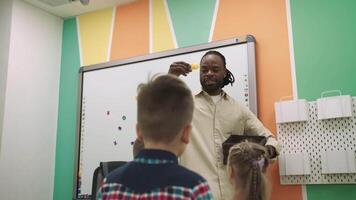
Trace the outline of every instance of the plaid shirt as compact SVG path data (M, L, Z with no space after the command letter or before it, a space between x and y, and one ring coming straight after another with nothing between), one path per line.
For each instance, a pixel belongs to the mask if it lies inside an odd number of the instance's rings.
M208 200L212 199L212 194L206 180L199 175L183 167L178 165L177 157L172 153L165 151L143 149L133 161L115 170L105 178L97 194L98 199L109 200L163 200L186 200L191 199L204 200Z

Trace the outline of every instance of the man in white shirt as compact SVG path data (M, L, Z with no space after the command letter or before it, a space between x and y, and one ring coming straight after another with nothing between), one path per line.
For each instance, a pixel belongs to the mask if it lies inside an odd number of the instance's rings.
M202 86L202 91L195 95L195 107L192 125L193 125L191 142L182 156L179 162L184 166L198 173L206 178L213 192L214 198L228 200L232 199L233 191L226 171L226 167L223 163L222 143L232 134L245 135L265 136L267 140L266 145L270 160L275 158L280 150L280 144L269 130L265 128L253 113L246 107L232 98L222 90L223 86L234 83L234 78L232 74L226 67L225 57L220 53L216 51L208 51L202 58L200 64L200 82ZM169 73L178 76L182 75L187 76L192 70L190 64L183 62L175 62L170 65Z

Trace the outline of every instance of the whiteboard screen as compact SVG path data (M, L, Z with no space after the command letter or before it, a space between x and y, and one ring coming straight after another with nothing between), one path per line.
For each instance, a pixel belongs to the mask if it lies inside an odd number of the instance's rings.
M224 89L230 96L243 103L256 113L256 100L254 42L235 39L203 45L145 56L138 58L131 59L131 62L109 63L82 68L80 73L81 82L80 87L81 91L80 102L78 134L77 162L75 182L75 199L84 199L90 197L91 193L93 172L100 162L105 161L129 161L133 159L132 144L136 137L135 129L137 117L136 108L137 86L141 83L145 82L157 73L167 73L172 62L179 61L184 61L193 64L199 64L202 56L209 50L217 50L225 56L228 69L232 72L236 80L233 86L225 86ZM194 95L201 91L199 78L199 69L193 71L186 77L181 77L191 89Z

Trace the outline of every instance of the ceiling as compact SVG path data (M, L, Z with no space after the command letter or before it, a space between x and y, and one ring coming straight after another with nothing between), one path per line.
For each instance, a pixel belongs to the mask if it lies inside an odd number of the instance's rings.
M89 0L89 1L88 5L82 5L82 3L78 0L23 0L52 14L62 18L69 18L69 17L81 15L81 14L114 6L127 4L136 1L134 0Z

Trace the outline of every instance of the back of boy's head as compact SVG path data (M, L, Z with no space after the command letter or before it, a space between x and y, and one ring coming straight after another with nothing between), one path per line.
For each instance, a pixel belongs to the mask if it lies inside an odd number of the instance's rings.
M244 142L237 144L230 148L228 160L228 166L232 168L235 173L233 178L235 183L237 187L241 188L244 193L245 199L252 200L263 200L267 199L268 195L268 191L267 180L265 174L264 174L268 165L268 161L265 157L267 154L265 147L255 143L247 142Z
M163 142L168 143L174 140L178 134L182 131L184 127L191 124L193 114L194 104L192 94L190 90L184 82L176 76L168 75L162 75L160 76L156 76L147 82L149 83L139 85L138 90L137 107L137 113L138 125L144 138L157 142Z

